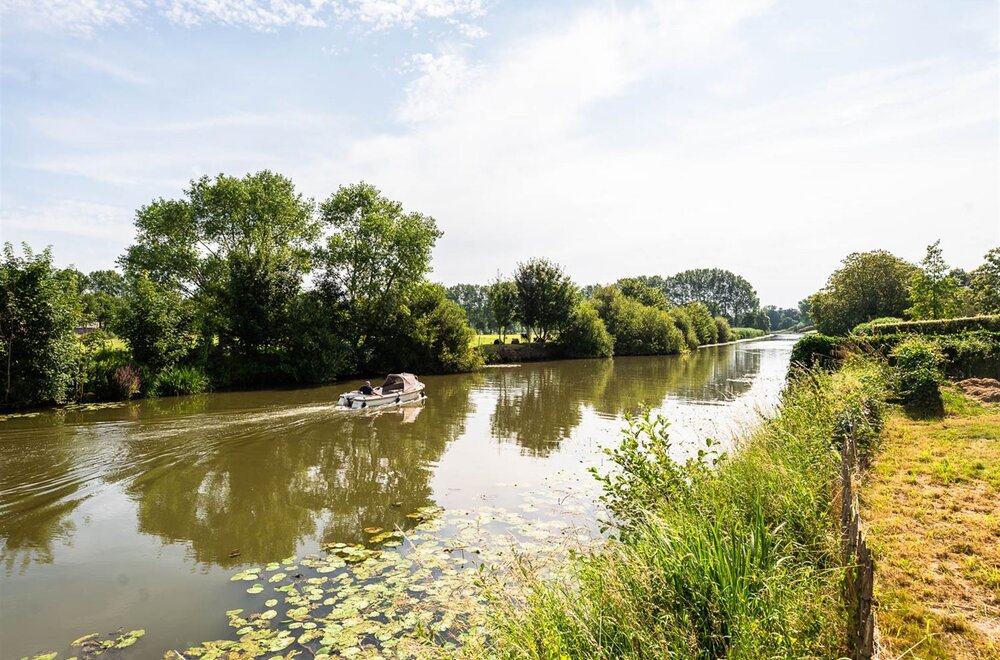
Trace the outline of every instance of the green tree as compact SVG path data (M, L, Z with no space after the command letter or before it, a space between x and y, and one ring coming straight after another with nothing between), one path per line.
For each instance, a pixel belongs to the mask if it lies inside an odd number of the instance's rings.
M595 288L592 303L614 340L614 355L662 355L682 352L685 346L685 338L675 324L674 319L668 312L645 305L634 299L626 297L616 286Z
M558 340L564 354L568 357L609 357L613 354L614 342L594 307L589 302L581 302L576 306L564 328L560 333Z
M151 378L164 369L178 364L192 349L194 342L192 327L192 303L184 298L181 293L153 280L143 271L129 276L122 306L112 323L112 330L128 343L134 359L144 368L147 386L151 384Z
M685 310L690 318L700 345L712 344L718 342L718 327L712 314L705 304L697 302L692 302L684 306Z
M127 274L147 273L150 279L195 301L206 345L217 346L224 354L255 358L277 347L284 333L283 320L300 286L302 275L309 270L312 245L322 229L313 212L313 203L296 192L293 183L287 178L266 170L240 178L223 175L195 180L178 200L158 199L136 212L136 240L120 261Z
M666 296L673 304L682 305L692 302L700 302L706 305L713 315L722 315L735 324L746 314L755 311L759 306L759 299L754 289L746 279L729 271L716 268L687 270L662 280L662 287Z
M442 235L432 217L415 212L405 212L401 203L388 199L375 186L362 182L340 188L321 205L321 216L324 224L334 231L319 256L324 270L323 277L343 292L349 311L348 337L358 357L359 367L364 368L374 360L373 340L387 331L386 319L394 316L406 302L408 294L423 282L430 270L431 254L436 241Z
M578 290L560 266L544 258L536 258L519 264L514 276L514 283L517 289L519 305L519 318L528 328L537 330L544 342L548 337L549 332L560 329L568 321L579 297Z
M616 286L620 289L625 296L636 300L645 305L664 310L669 309L669 302L661 289L649 285L644 278L621 278L616 282Z
M843 265L830 276L824 288L808 298L808 313L820 332L827 335L845 335L856 325L879 317L902 317L909 304L908 283L916 267L885 251L879 250L848 255L843 261Z
M995 247L986 253L983 264L975 269L970 274L970 286L972 302L977 312L981 314L1000 314L1000 247Z
M22 257L17 257L11 244L5 243L2 263L0 267L0 367L3 371L3 406L38 405L51 402L60 403L66 400L71 392L79 358L79 346L74 335L74 328L80 320L81 312L76 274L61 273L53 268L51 251L47 249L37 254L24 244Z
M458 284L446 288L446 296L465 310L470 325L480 332L486 332L495 329L497 326L488 297L488 286L473 284Z
M505 342L508 331L518 319L518 307L519 303L517 286L510 280L503 280L499 278L489 285L487 292L488 302L502 341Z
M125 281L123 276L115 270L96 270L86 276L87 283L82 298L84 306L84 317L89 321L96 321L101 328L105 328L109 325L117 310L125 290Z
M958 293L958 282L948 274L948 267L944 262L939 240L927 247L926 255L921 262L921 267L913 272L910 278L910 288L909 293L912 305L905 311L912 319L939 319L954 316L962 306Z

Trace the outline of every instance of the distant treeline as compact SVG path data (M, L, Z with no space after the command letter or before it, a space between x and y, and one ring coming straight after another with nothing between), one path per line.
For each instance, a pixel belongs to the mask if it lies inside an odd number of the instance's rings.
M513 276L486 286L460 285L447 289L428 280L433 249L441 233L432 217L408 210L366 182L341 187L320 204L302 196L287 177L267 171L240 177L221 175L194 180L178 199L156 199L135 212L136 238L117 261L118 268L85 272L55 267L50 249L38 252L25 245L19 254L7 243L0 266L0 406L17 407L77 400L192 393L214 388L325 383L346 375L373 374L404 369L428 374L478 369L484 361L471 329L526 332L534 340L560 342L566 355L663 354L730 339L733 322L764 330L802 322L796 311L761 308L755 291L743 278L718 268L688 271L670 277L628 278L607 286L578 288L559 266L540 258L519 265Z

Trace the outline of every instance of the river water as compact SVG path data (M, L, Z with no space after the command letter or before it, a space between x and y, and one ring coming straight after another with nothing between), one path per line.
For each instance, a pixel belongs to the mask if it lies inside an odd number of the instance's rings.
M409 530L418 522L405 514L433 505L446 511L513 510L532 517L561 516L560 508L534 506L537 493L564 488L593 499L599 488L586 468L603 465L601 447L616 444L626 413L647 406L668 416L678 458L694 452L707 436L725 441L776 403L782 387L794 336L696 350L689 355L552 362L487 369L480 373L424 378L429 396L423 404L398 410L344 412L331 405L346 385L307 389L225 393L46 411L28 416L10 416L0 424L0 657L10 658L66 648L69 641L88 633L145 628L146 634L133 650L137 657L156 657L206 640L233 637L224 612L245 605L244 583L229 580L239 570L317 551L326 542L362 543L371 528ZM571 509L593 522L593 507Z

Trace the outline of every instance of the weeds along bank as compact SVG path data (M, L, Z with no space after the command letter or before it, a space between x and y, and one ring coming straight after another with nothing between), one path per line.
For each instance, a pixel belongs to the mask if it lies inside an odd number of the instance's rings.
M849 431L866 444L880 433L886 383L880 369L858 361L835 373L801 372L790 380L778 413L741 440L729 455L717 455L711 445L682 466L669 458L670 443L666 421L648 416L632 420L621 445L607 454L616 469L600 477L608 510L616 519L613 536L598 553L577 558L562 577L543 581L529 576L515 598L498 591L493 604L498 609L487 641L478 649L483 655L507 657L793 657L805 656L838 657L847 651L847 615L841 600L843 569L839 548L839 523L835 502L840 463L836 438Z

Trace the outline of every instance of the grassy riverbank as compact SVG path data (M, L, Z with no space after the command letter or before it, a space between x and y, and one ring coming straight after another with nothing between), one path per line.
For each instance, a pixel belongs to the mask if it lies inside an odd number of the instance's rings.
M889 416L885 440L863 492L862 503L877 558L875 590L883 647L894 658L906 653L920 658L1000 658L1000 511L1000 407L978 404L955 390L944 390L945 418L933 420L913 420L900 413Z
M497 595L497 611L485 656L539 658L570 657L837 657L846 651L846 617L840 597L842 575L835 487L840 461L831 439L847 425L864 437L874 437L880 423L884 387L878 370L857 365L833 374L802 374L787 387L779 413L740 440L737 448L713 466L712 453L682 466L668 460L669 442L664 424L654 418L634 421L621 447L608 455L621 470L604 478L606 504L622 519L622 527L599 553L579 558L563 577L544 581L528 576L520 596Z

